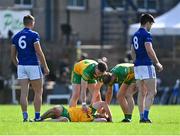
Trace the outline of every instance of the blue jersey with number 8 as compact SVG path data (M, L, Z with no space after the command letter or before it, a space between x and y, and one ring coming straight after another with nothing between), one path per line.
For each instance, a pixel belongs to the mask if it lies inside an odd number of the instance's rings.
M12 41L12 45L16 47L18 55L17 58L18 56L18 65L39 65L39 61L36 54L34 46L35 43L40 41L40 38L38 33L29 29L30 28L25 28L19 32L13 37Z
M146 50L145 45L146 42L151 42L152 44L152 38L149 32L147 32L144 28L140 28L133 36L132 39L131 44L133 47L135 51L136 57L136 59L134 63L135 66L150 65L152 65L152 62L148 55Z

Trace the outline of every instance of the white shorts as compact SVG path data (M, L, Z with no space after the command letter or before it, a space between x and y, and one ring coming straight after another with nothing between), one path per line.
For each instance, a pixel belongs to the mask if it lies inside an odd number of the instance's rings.
M40 66L34 65L36 66L30 65L18 65L17 69L17 73L18 79L25 79L34 80L39 79L43 77L42 71Z
M155 67L152 65L148 66L134 66L135 79L140 80L147 79L156 78L156 74Z

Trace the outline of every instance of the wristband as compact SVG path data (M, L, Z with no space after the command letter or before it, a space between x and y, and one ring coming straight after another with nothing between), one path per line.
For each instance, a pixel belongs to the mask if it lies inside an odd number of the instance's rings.
M82 102L82 106L85 106L86 104L86 102Z

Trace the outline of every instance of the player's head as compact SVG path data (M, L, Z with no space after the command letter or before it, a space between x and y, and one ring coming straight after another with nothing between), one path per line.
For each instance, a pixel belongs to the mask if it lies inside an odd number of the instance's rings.
M151 28L151 27L154 22L154 18L151 14L145 13L147 14L142 14L140 20L141 26L145 26L146 27L149 32Z
M106 72L103 76L103 83L105 84L109 84L111 82L112 78L112 73L108 72Z
M106 63L102 61L99 61L97 67L96 65L95 73L96 77L102 76L108 69L108 67Z
M25 17L24 15L23 22L23 23L25 27L29 27L33 28L34 26L35 20L33 16L31 15L26 15Z

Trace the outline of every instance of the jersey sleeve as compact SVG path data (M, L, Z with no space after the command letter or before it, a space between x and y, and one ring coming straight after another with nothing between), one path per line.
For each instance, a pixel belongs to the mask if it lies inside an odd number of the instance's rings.
M147 33L145 36L145 42L151 42L152 44L152 37L150 33Z
M35 43L40 41L40 37L38 33L34 33L33 43L35 44Z

